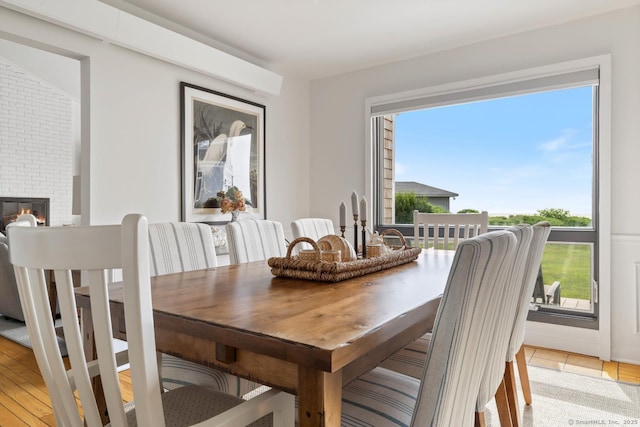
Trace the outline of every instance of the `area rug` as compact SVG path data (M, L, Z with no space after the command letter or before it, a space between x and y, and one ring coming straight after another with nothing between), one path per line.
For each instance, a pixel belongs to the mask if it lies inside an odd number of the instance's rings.
M523 426L545 427L549 426L608 425L640 425L640 385L630 384L603 378L599 378L528 365L532 393L532 406L524 405L521 389L518 383L518 395L520 402L520 413ZM495 405L492 401L485 413L488 426L500 426Z
M32 348L27 328L24 322L9 318L0 315L0 335L10 340L18 343L28 348ZM63 338L58 337L58 344L63 356L67 356L67 349ZM56 326L61 326L61 321L59 318L56 322Z

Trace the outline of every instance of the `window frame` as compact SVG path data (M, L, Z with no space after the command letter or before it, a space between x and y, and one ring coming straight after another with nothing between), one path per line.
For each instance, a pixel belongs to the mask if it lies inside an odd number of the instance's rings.
M376 135L385 130L376 127L376 122L373 118L388 113L414 110L442 105L452 105L473 100L490 99L504 96L536 92L536 82L556 76L569 75L596 68L599 74L594 102L594 144L593 195L594 199L592 229L582 231L587 233L595 232L596 263L592 265L597 293L594 300L593 315L556 309L550 310L544 308L530 312L529 320L562 325L601 330L607 335L610 323L610 235L611 199L610 192L600 190L608 187L611 181L610 112L611 82L610 55L594 57L457 82L398 93L369 98L365 101L366 123L365 131L366 137L365 151L368 161L365 168L366 184L365 194L373 201L373 224L376 229L397 228L404 232L402 226L381 226L383 205L378 200L377 190L381 177L382 157L375 142ZM561 236L568 232L572 233L572 241L580 242L583 238L576 238L581 231L554 228L548 241L565 241ZM550 85L545 88L554 89L576 86L558 77L556 86ZM420 104L426 100L435 100L436 103ZM511 90L504 91L496 90L505 87ZM465 98L464 93L473 95Z

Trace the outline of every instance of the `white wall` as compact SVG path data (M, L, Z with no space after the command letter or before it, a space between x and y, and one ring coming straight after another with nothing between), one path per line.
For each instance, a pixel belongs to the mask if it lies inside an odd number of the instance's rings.
M611 284L611 357L615 360L625 360L640 363L640 335L630 330L640 318L640 306L634 262L640 262L640 242L624 242L634 248L622 248L616 235L640 237L640 223L637 219L640 208L640 198L635 197L635 183L640 182L640 170L637 166L640 148L637 142L640 138L640 49L640 8L636 7L578 21L498 39L443 52L312 82L311 87L311 187L313 196L310 211L325 214L337 211L339 203L347 200L352 188L362 195L366 187L365 178L365 98L424 88L604 54L612 54L612 185L610 189L612 217L612 277L600 280L605 285ZM603 356L597 345L601 335L589 331L536 325L528 326L527 339L530 343ZM621 250L629 255L623 259L615 257Z
M194 72L120 48L0 7L0 37L63 54L81 60L83 84L82 102L83 114L82 168L83 184L83 222L95 224L118 222L127 212L145 213L151 222L179 220L181 210L180 133L179 82L184 81L260 103L266 105L266 156L267 216L287 224L294 219L308 214L309 198L308 156L309 150L309 86L307 81L286 75L280 97L263 96Z
M50 225L71 224L72 185L72 99L46 82L0 57L0 196L6 197L41 198L48 198L50 203L48 221Z
M612 359L640 362L640 335L633 331L640 316L635 265L640 261L640 221L636 220L640 199L634 197L634 184L640 179L640 169L635 164L640 148L636 141L640 140L640 49L640 8L635 8L383 66L311 82L286 74L280 97L261 96L188 70L146 57L0 7L0 37L45 48L83 61L83 112L90 119L82 130L89 136L83 140L83 182L92 198L83 198L83 221L96 224L117 222L126 213L135 211L147 215L152 222L180 219L180 183L179 82L184 81L265 104L267 121L266 130L267 216L287 224L292 220L304 216L325 216L337 220L340 201L348 202L352 188L362 194L365 188L364 164L365 144L364 102L367 97L415 89L603 54L611 53L613 63L612 184L612 314ZM591 335L553 330L549 338L558 349L570 342L571 334L581 337L574 344L588 354L594 351L584 348ZM623 259L615 259L622 250L627 256Z
M38 77L69 96L73 99L79 102L80 98L80 70L79 63L66 57L30 47L4 39L0 39L0 55L10 62Z

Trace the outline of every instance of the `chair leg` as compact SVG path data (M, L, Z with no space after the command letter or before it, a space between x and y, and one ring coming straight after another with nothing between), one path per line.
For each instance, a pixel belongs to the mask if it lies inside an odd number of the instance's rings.
M486 427L486 423L485 416L484 412L475 412L475 427Z
M495 399L499 418L501 427L513 427L509 405L506 389L504 378L498 388L495 395Z
M518 368L521 385L525 402L527 405L531 405L532 401L532 398L528 373L527 365L525 359L524 346L521 346L515 357Z
M156 358L158 370L159 381L161 393L165 393L165 389L163 385L162 376L162 353L160 352L156 352Z
M506 362L504 377L503 381L505 386L506 396L511 417L512 425L516 427L520 425L519 420L520 420L519 413L519 405L517 395L517 391L515 379L515 373L514 369L513 362Z

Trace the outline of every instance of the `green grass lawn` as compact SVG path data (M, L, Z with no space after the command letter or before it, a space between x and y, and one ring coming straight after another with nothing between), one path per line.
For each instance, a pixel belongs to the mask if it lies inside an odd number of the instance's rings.
M591 259L591 246L587 244L579 244L547 243L543 256L542 263L543 279L545 285L550 285L555 281L559 281L561 285L561 298L572 298L590 301ZM452 243L449 243L449 249L452 249ZM409 239L409 244L414 243ZM438 246L442 249L442 243ZM433 246L431 241L429 247Z
M545 285L550 285L555 281L559 281L561 285L561 297L590 300L591 260L591 246L586 244L560 244L548 243L543 254L542 265L543 277Z

